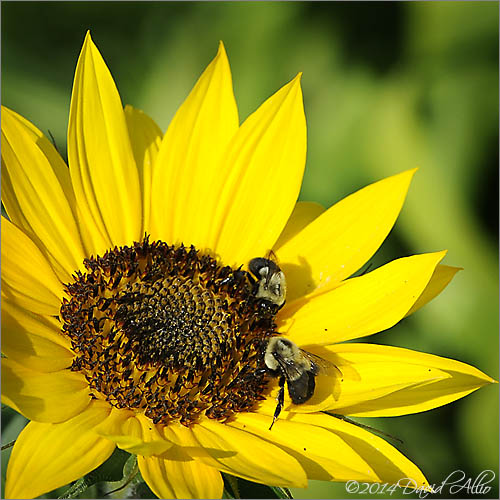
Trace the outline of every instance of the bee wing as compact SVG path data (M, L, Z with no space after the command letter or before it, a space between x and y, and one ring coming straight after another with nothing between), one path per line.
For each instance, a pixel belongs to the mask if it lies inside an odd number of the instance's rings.
M318 374L333 375L335 374L343 378L343 373L335 364L316 355L307 351L301 349L303 356L307 358L317 369Z
M292 381L297 379L301 377L303 373L303 369L296 364L286 359L279 355L275 355L275 358L279 364L284 373L286 379L292 380Z

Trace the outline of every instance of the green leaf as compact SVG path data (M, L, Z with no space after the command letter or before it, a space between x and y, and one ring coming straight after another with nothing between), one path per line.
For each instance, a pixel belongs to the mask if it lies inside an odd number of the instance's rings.
M277 498L286 499L292 499L293 497L289 489L288 488L276 487L270 487L270 488L277 496Z
M256 483L240 478L232 476L226 473L222 473L224 481L224 491L227 498L242 498L265 499L277 498L284 499L293 499L291 492L286 488L264 485Z
M136 477L132 482L132 486L126 498L145 499L155 499L157 498L142 478L139 473Z
M235 477L228 474L222 473L223 478L225 486L224 490L228 493L230 499L231 498L240 498L238 483L238 478Z
M234 497L228 492L226 488L223 489L222 499L233 499Z
M130 455L125 464L123 468L123 481L121 485L112 490L105 493L104 496L109 496L114 493L118 491L122 490L131 484L135 481L138 482L143 479L138 475L138 464L136 455ZM137 478L139 477L139 481Z
M27 423L29 421L23 416L6 406L2 405L1 417L2 429L2 439L5 443L10 444L10 442L15 441L20 433ZM6 477L6 472L8 464L13 447L4 448L2 445L1 464L1 498L5 498L4 493L4 489Z
M76 498L91 486L102 481L119 481L123 479L124 475L124 467L130 455L117 447L109 459L96 469L75 482L60 498Z

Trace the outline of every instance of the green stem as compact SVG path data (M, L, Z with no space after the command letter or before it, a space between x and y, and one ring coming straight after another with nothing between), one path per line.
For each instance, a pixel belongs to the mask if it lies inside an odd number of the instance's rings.
M6 449L10 448L15 445L16 440L14 440L4 445L2 445L1 449L2 451Z

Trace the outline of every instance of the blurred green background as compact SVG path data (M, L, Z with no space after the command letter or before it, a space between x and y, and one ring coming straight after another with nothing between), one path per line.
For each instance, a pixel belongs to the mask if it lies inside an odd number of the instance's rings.
M391 3L289 2L2 2L2 103L27 117L44 132L51 131L60 150L64 148L73 72L86 30L90 30L115 79L123 101L146 111L164 129L223 39L230 61L241 120L301 70L308 129L308 158L301 199L318 201L326 207L365 185L389 175L419 166L400 218L384 246L372 260L375 267L402 255L448 249L446 264L464 267L441 297L389 331L370 337L368 341L411 348L465 361L498 379L498 105L499 65L498 53L499 5L495 2L401 2ZM488 495L469 495L463 490L455 497L498 498L498 424L499 420L498 386L489 386L460 401L426 413L396 418L363 420L404 440L399 448L421 468L431 483L440 484L452 471L461 470L473 480L484 470L492 469L497 476ZM303 498L349 498L343 484L312 482L308 490L294 490L294 495ZM25 421L8 409L2 421L3 443L15 438ZM9 452L3 451L3 478Z

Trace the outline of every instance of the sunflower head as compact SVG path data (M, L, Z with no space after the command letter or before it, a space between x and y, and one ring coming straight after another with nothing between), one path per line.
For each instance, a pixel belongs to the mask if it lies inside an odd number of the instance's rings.
M135 455L142 477L159 498L221 498L224 486L221 472L264 484L305 487L309 479L398 483L405 476L416 487L429 487L423 473L394 447L365 430L332 415L389 416L422 411L451 402L493 381L479 370L459 362L397 348L361 343L339 343L388 329L440 293L459 269L440 265L445 251L400 258L361 276L351 277L369 260L390 231L400 211L414 171L404 172L367 186L326 210L315 204L297 202L305 163L306 129L299 75L277 92L240 125L223 44L163 134L151 118L130 106L124 108L108 68L88 34L76 67L68 131L68 166L40 130L18 114L2 108L2 200L9 218L2 217L2 352L2 401L31 420L14 445L7 472L6 497L23 498L37 496L80 478L106 461L117 447ZM321 375L318 355L340 369ZM288 348L280 353L267 348L278 344ZM304 346L312 357L299 361ZM271 248L279 264L266 257ZM268 425L280 414L271 432Z
M267 308L263 308L255 293L255 286L246 272L219 265L216 259L199 253L194 247L170 246L163 242L151 242L148 237L130 247L116 247L101 256L84 259L86 271L75 273L73 282L64 285L69 299L64 298L61 308L62 331L69 337L74 355L71 369L85 375L93 397L106 399L113 407L141 411L155 423L167 424L174 420L188 426L198 421L201 414L220 420L226 420L236 412L252 410L263 395L266 384L263 357L267 339L275 333L274 317Z

